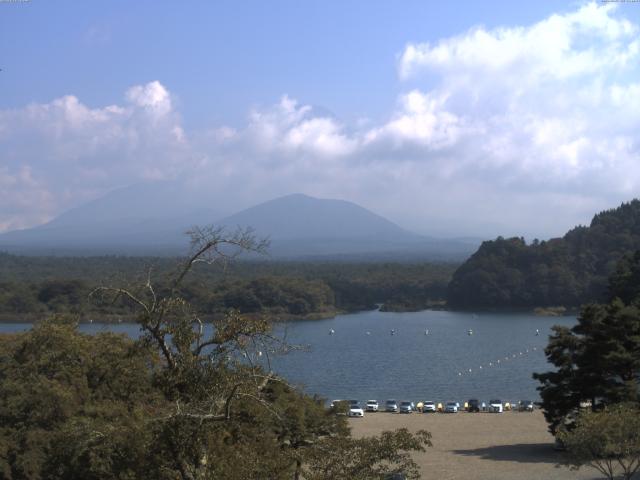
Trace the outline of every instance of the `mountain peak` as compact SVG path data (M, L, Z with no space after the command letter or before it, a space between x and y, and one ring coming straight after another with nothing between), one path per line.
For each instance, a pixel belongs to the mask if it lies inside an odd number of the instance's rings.
M328 199L320 199L299 193L295 193L274 199L244 210L222 220L222 224L230 227L237 226L250 226L260 235L267 235L273 238L363 238L372 237L388 239L395 237L399 238L413 235L390 221L354 203L342 200Z

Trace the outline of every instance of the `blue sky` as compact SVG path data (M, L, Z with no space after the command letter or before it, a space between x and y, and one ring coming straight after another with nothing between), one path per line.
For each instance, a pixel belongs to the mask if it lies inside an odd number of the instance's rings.
M356 201L422 233L484 235L521 233L543 237L559 234L574 224L587 221L593 212L637 195L638 178L635 101L640 97L637 47L640 4L567 2L371 2L161 2L141 1L79 2L32 2L0 3L0 189L0 231L31 226L117 187L142 181L179 178L189 182L211 177L212 184L232 209L295 191Z
M212 122L241 124L251 106L272 103L285 92L310 104L320 106L347 120L364 116L383 119L393 107L396 96L407 87L399 82L396 72L397 56L408 42L436 41L481 24L490 28L502 25L531 23L554 12L570 9L571 3L554 1L518 2L494 2L489 6L483 2L389 1L355 1L351 2L299 1L203 1L189 2L127 1L89 2L65 1L47 2L34 0L24 3L0 5L0 49L4 72L0 108L16 108L32 102L46 102L66 94L76 95L88 105L97 106L118 102L127 87L157 79L178 97L186 125L197 127Z

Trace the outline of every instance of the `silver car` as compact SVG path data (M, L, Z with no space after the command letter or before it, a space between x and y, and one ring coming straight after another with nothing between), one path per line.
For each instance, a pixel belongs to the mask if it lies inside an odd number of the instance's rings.
M413 402L407 401L402 401L400 405L400 413L411 413L415 410L415 406Z
M445 406L444 412L447 413L457 413L459 408L459 403L457 402L447 402Z

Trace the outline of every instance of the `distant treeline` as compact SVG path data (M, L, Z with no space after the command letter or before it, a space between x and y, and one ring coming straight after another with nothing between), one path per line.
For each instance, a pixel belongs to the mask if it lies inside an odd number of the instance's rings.
M386 310L418 310L443 303L448 283L457 265L445 263L404 264L400 263L332 263L253 261L238 261L223 269L217 266L198 265L190 281L183 286L180 294L202 313L215 314L236 308L244 313L267 313L280 318L329 316L341 311L348 312L374 308L381 303ZM98 286L140 288L150 277L158 291L169 287L161 281L177 270L178 260L169 258L129 257L31 257L0 254L0 316L3 320L30 319L52 313L74 313L86 318L103 319L129 316L133 310L126 302L103 303L98 296L90 297L90 293Z
M595 215L589 227L580 226L569 231L564 237L527 244L523 238L499 238L494 241L484 242L476 253L456 271L449 286L447 298L449 306L453 308L525 308L554 306L577 307L585 303L600 301L607 297L607 279L615 269L617 262L626 254L631 254L640 248L640 201L634 200L619 207Z

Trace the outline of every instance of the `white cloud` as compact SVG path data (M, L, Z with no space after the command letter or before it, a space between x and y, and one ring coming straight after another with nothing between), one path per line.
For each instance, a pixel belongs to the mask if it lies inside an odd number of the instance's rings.
M210 191L214 201L232 210L293 191L357 201L419 231L443 234L559 234L575 223L587 221L594 212L637 195L640 190L640 82L640 39L638 26L626 20L614 6L590 3L568 13L555 14L530 26L507 26L491 30L481 27L432 43L409 43L399 57L400 86L412 80L386 121L376 124L368 120L347 126L329 114L285 95L275 105L251 110L245 127L214 126L200 131L185 131L170 92L159 81L129 88L122 104L90 109L73 95L11 111L0 111L0 184L5 195L0 198L0 229L32 224L110 188L144 179L186 177L196 187Z
M489 75L499 83L507 79L526 83L546 79L564 79L600 71L604 68L616 68L627 65L637 59L638 52L637 27L625 19L613 17L615 6L611 4L601 6L594 2L581 6L577 11L562 15L557 14L528 27L506 27L489 30L478 27L458 36L442 40L433 46L428 43L407 45L400 59L399 71L402 78L407 78L423 70L433 70L446 75L468 74L472 71Z
M0 204L0 228L7 229L40 223L62 210L118 186L145 179L157 179L170 177L183 170L185 161L193 156L178 117L172 110L170 94L158 81L144 85L131 87L126 94L128 102L122 105L110 105L100 108L90 108L73 95L67 95L44 104L31 104L21 109L0 111L0 147L2 183L2 200Z
M356 149L356 140L350 138L342 132L342 127L332 118L313 116L313 107L306 105L299 105L296 100L284 95L276 106L266 110L252 110L250 117L250 123L242 138L244 142L254 147L263 153L274 153L282 155L302 155L339 156L347 155Z
M405 141L418 143L429 149L437 149L454 144L457 139L461 122L459 117L443 108L447 97L425 94L414 90L401 97L401 108L388 123L380 127L372 129L365 134L365 143L370 144L379 141L390 140L396 148L401 147Z
M170 113L172 109L171 99L169 93L163 85L156 80L145 85L139 85L131 87L126 94L127 99L133 104L146 110L157 116L164 116Z
M26 166L10 169L4 166L0 166L0 231L18 229L23 228L49 220L53 212L48 206L51 205L52 195L42 183L34 177L30 168Z

